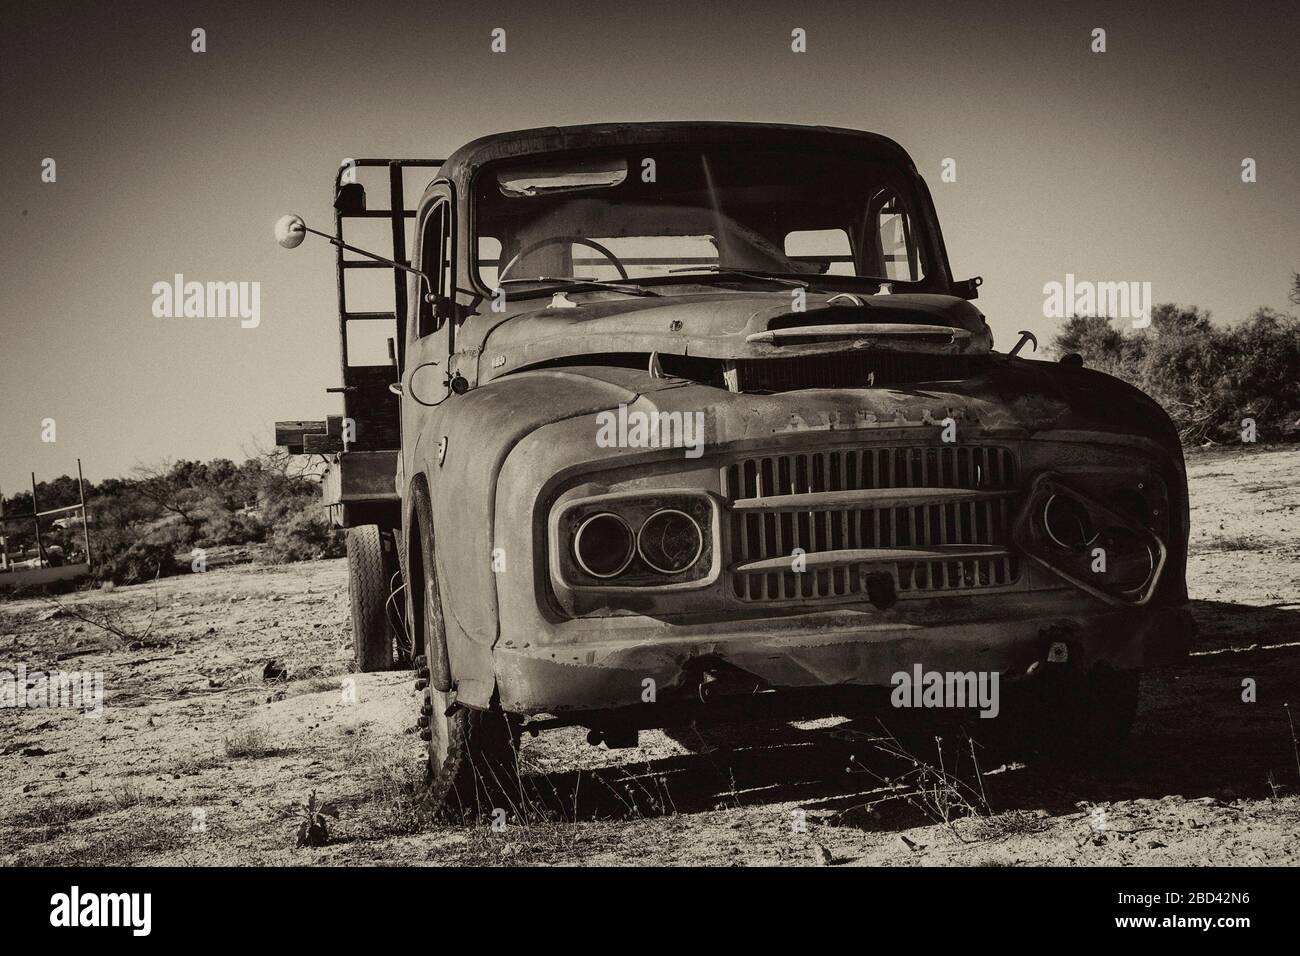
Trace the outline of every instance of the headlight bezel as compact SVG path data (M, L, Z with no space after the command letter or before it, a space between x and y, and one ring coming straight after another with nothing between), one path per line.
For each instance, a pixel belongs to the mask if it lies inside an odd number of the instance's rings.
M574 529L570 544L572 558L583 574L598 580L610 580L623 573L637 556L639 535L622 516L610 511L599 511L583 518ZM584 558L582 547L583 536L594 523L606 519L616 521L627 534L627 546L621 562L615 570L605 573L592 570L590 560Z
M602 494L565 501L554 508L550 516L548 545L552 583L560 597L565 593L598 591L611 592L650 593L705 588L715 583L721 575L721 511L717 494L695 489L667 489L660 491L642 490ZM611 514L624 522L633 534L633 556L618 573L607 577L594 576L581 566L574 553L574 543L579 528L601 514ZM700 534L700 545L692 561L679 572L667 572L656 568L640 554L641 532L648 520L665 511L682 513L694 523Z
M1168 559L1168 548L1160 533L1147 525L1135 515L1120 513L1057 473L1045 470L1035 477L1014 524L1013 539L1020 550L1031 560L1072 584L1112 605L1143 606L1150 601L1159 586ZM1150 552L1150 570L1143 583L1127 588L1118 583L1110 572L1098 573L1093 570L1093 547L1106 533L1119 530L1139 541ZM1074 546L1063 542L1047 527L1047 508L1059 497L1087 515L1090 527L1087 541ZM1157 480L1148 474L1138 487ZM1167 496L1163 492L1157 500L1163 502Z
M669 577L675 577L688 572L697 565L703 554L706 538L706 534L698 519L687 512L675 507L663 507L647 516L635 532L635 553L646 566L653 571ZM680 568L674 570L659 566L646 551L645 539L647 529L653 521L663 515L679 515L688 520L698 539L693 556Z

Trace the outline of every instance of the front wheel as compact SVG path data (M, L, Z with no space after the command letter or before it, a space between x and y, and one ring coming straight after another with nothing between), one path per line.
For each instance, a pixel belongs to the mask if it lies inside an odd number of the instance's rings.
M424 652L417 660L417 688L423 691L418 726L427 745L429 796L435 810L452 816L489 815L497 809L518 811L517 728L511 716L501 712L478 710L455 704L454 691L439 691L431 683L446 666L443 639L443 618L434 551L434 540L429 503L422 495L415 500L418 547L410 556L413 587L418 576L418 590L412 592L414 636Z
M517 764L517 734L508 716L500 712L476 710L454 705L450 694L426 687L420 717L422 735L427 738L429 798L439 812L455 817L491 815L498 810L519 811L519 786Z
M1104 762L1114 757L1128 739L1135 719L1140 695L1140 671L1116 671L1106 667L1099 667L1085 675L1069 674L1048 682L1040 689L1034 733L1039 749L1047 754L1074 762L1089 763Z

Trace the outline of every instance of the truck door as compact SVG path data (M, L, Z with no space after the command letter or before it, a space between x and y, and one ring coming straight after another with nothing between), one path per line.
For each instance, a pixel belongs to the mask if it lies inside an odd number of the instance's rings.
M410 290L402 407L403 473L408 482L420 469L423 462L436 459L438 442L442 439L435 426L451 393L449 382L449 360L454 350L455 323L442 303L449 301L453 288L453 207L448 194L442 193L428 206L417 224L417 255L421 270L429 278L413 276L408 286Z

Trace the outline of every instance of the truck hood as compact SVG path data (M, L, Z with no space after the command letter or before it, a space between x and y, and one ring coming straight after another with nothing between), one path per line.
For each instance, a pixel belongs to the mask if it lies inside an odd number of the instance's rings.
M1098 371L994 354L984 372L963 381L946 381L899 388L809 389L770 395L738 394L673 378L656 379L639 370L593 367L523 373L518 380L544 380L563 374L564 387L578 391L604 390L608 407L636 405L652 412L704 412L706 442L713 446L766 438L785 432L867 430L937 425L948 417L985 435L1028 438L1043 432L1114 436L1147 442L1182 460L1177 435L1166 413L1150 397L1126 383ZM585 379L586 388L577 390L572 383Z
M992 349L992 334L983 316L970 302L950 296L931 294L873 295L786 290L737 292L693 285L654 287L661 296L633 297L607 291L562 293L519 304L519 311L467 323L458 344L478 359L478 380L487 381L512 371L579 356L621 353L653 353L725 360L841 353L864 349L958 355L986 354Z

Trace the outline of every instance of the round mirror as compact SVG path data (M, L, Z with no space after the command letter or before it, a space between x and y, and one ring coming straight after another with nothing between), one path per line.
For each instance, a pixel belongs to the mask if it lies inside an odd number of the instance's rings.
M276 222L274 229L276 240L284 248L294 248L301 244L305 238L306 232L305 221L299 216L290 214L282 217Z

